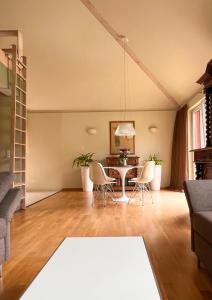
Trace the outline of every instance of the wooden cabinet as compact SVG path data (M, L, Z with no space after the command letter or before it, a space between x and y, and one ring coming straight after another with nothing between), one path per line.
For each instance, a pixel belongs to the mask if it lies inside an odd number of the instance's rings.
M206 70L205 72L197 82L197 83L202 84L204 85L205 101L205 110L206 130L206 147L201 149L193 150L194 154L194 161L196 165L196 179L212 179L212 61L211 59L207 65Z
M194 152L194 161L196 165L196 179L212 179L212 147L209 147L205 148L192 151Z
M126 190L132 190L134 186L134 184L129 182L131 178L137 177L138 174L136 173L138 172L137 168L133 169L130 169L127 174L126 177L126 183L125 181ZM114 186L114 190L121 190L122 183L121 180L120 175L118 171L113 169L109 169L108 172L108 176L116 178L116 183ZM110 157L106 157L106 166L119 166L119 156L108 156ZM128 165L132 165L135 166L139 164L139 157L135 156L129 156L128 159Z

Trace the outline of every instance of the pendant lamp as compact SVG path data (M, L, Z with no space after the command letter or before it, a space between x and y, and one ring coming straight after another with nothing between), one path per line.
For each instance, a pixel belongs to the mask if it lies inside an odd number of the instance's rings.
M125 122L126 118L126 106L127 102L126 91L126 43L128 43L128 41L127 37L123 36L120 36L120 38L123 44L124 54L124 120L117 128L115 132L115 135L118 136L131 136L131 137L136 135L136 133L132 123Z

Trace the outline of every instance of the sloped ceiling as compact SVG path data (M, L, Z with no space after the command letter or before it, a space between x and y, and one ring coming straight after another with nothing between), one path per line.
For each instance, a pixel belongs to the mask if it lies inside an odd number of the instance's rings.
M31 110L115 110L123 109L123 50L111 34L85 5L89 1L71 0L48 0L44 1L22 0L0 0L0 29L18 29L22 31L24 39L24 52L28 59L28 105ZM136 110L175 109L177 105L183 103L199 90L199 86L195 82L205 70L206 63L212 58L212 20L210 14L212 10L212 0L189 0L185 1L153 0L92 0L95 9L117 34L125 34L129 39L129 47L136 56L137 62L127 55L127 108ZM139 63L143 64L155 77L167 93L163 92L154 81L140 68Z

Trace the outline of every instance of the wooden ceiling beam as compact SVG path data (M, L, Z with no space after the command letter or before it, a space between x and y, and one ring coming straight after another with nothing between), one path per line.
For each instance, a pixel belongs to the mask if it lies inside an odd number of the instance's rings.
M130 46L122 41L124 39L120 39L121 35L116 32L115 30L104 18L97 10L95 6L92 4L90 0L80 0L84 5L91 13L101 24L111 35L119 44L122 48L125 48L126 52L131 58L139 67L146 75L168 99L176 108L179 107L179 104L174 97L170 95L170 94L167 90L156 77L145 65L137 56Z

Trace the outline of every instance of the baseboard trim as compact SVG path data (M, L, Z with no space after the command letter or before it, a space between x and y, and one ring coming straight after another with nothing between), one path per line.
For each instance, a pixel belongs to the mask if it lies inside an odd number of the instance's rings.
M83 191L82 188L64 188L60 191L81 191L82 192Z

